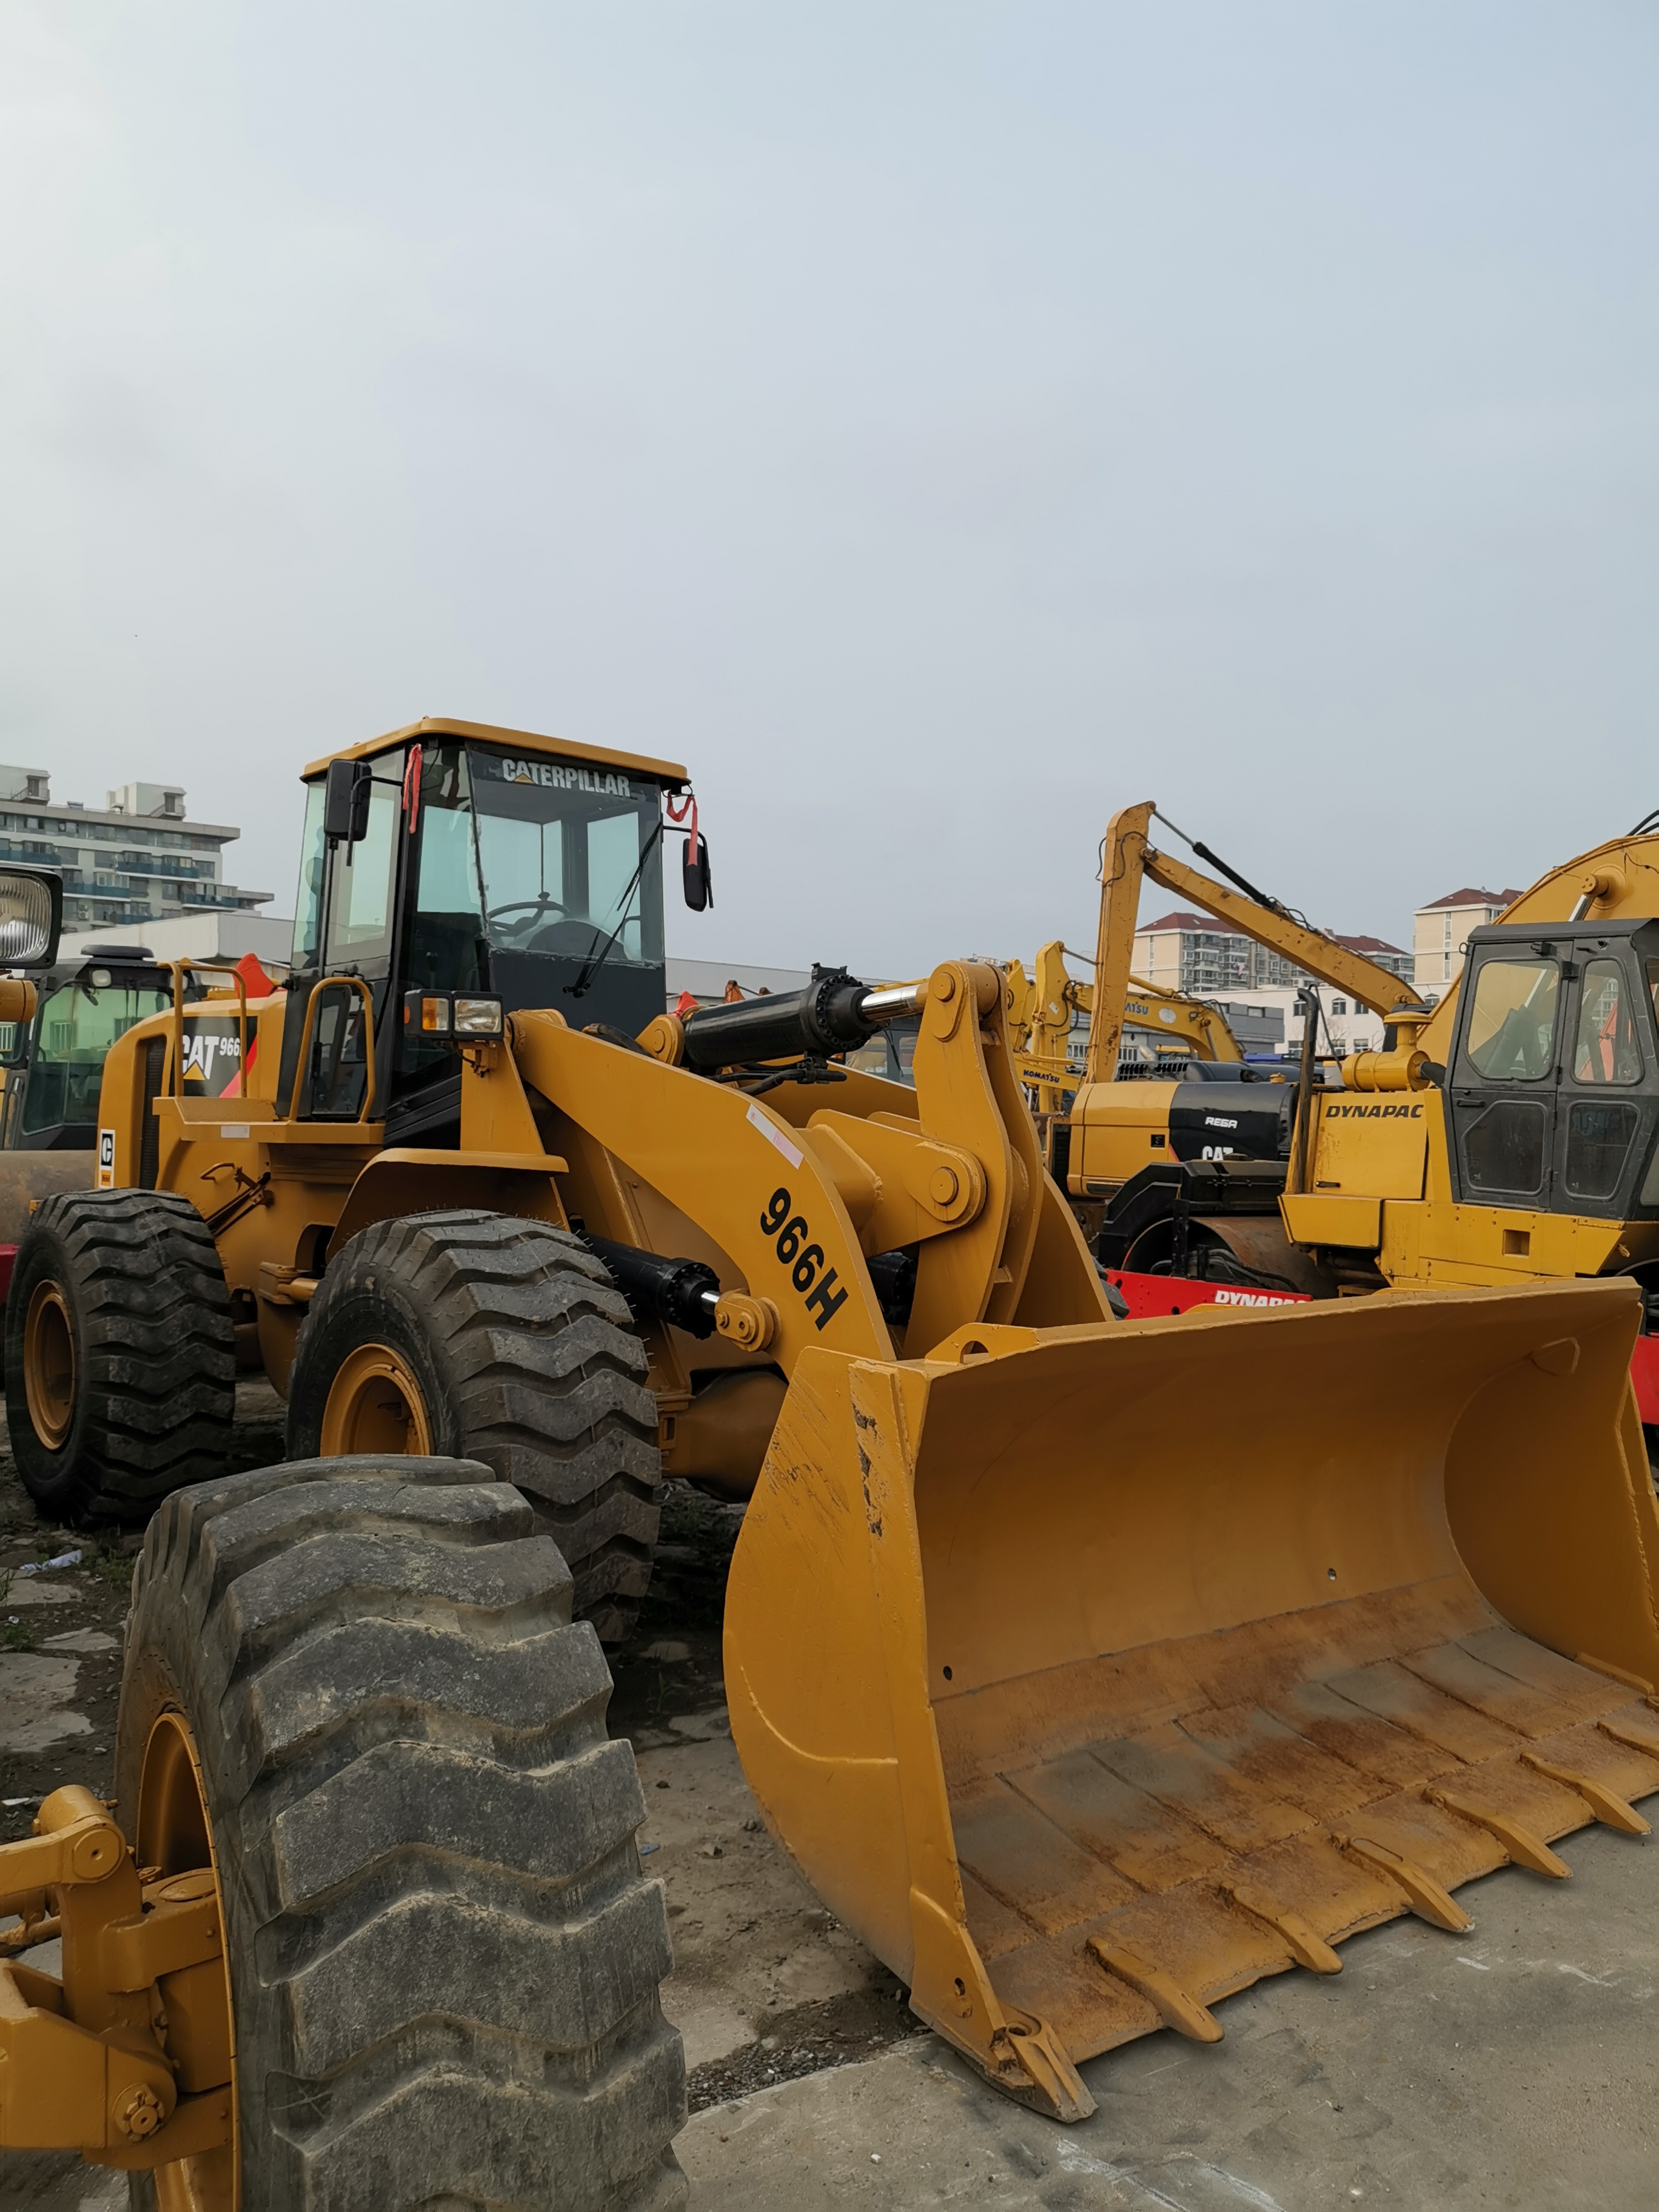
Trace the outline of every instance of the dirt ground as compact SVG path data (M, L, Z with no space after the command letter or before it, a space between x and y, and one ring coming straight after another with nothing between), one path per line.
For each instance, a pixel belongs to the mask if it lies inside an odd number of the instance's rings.
M920 2033L900 1984L830 1916L763 1828L733 1750L725 1706L720 1632L726 1577L743 1513L671 1483L653 1589L634 1639L612 1656L611 1731L634 1741L648 1808L641 1841L646 1869L665 1883L677 1966L663 1993L665 2009L684 2037L692 2112L817 2071L876 2057ZM26 1836L40 1798L67 1783L110 1796L123 1627L137 1535L92 1537L43 1523L16 1479L0 1427L0 1841ZM0 2203L70 2212L125 2203L125 2186L61 2155L0 2154ZM236 1467L267 1465L282 1456L281 1403L263 1380L239 1386ZM56 1960L42 1954L33 1961L52 1972Z

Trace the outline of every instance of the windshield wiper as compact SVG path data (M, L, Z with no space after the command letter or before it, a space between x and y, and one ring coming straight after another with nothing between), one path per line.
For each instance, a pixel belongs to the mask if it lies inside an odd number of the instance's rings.
M659 817L641 854L640 860L622 896L620 919L602 948L596 953L591 951L574 981L562 988L565 994L579 997L585 995L602 969L628 922L635 892L640 887L647 862L661 838L663 825Z

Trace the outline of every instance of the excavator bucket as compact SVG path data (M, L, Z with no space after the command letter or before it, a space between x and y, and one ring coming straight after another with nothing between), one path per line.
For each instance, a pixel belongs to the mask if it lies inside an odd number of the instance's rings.
M1582 1281L1060 1328L963 1328L925 1359L884 1364L812 1351L798 1365L732 1563L725 1660L734 1738L766 1819L832 1911L911 1986L914 2008L1014 2096L1065 2119L1092 2109L1077 2063L1158 2027L1218 2040L1226 1996L1293 1965L1334 1974L1345 1937L1407 1912L1449 1931L1471 1924L1454 1891L1512 1860L1545 1879L1567 1874L1552 1843L1590 1821L1645 1833L1634 1802L1659 1789L1658 1510L1627 1378L1638 1297L1628 1283Z

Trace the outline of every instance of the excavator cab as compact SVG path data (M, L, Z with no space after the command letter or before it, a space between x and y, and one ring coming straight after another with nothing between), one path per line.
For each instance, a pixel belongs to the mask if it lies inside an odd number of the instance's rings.
M1455 1194L1464 1203L1620 1220L1659 1219L1659 1029L1654 1001L1659 985L1659 921L1632 918L1560 925L1498 924L1472 933L1447 1079L1453 1139L1449 1150Z

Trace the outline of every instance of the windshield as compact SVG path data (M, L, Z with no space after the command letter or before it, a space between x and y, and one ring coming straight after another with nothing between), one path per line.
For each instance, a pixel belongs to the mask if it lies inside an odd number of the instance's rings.
M24 1097L21 1127L33 1133L65 1124L95 1124L104 1060L111 1046L135 1024L171 1006L170 993L156 988L132 988L112 981L101 988L79 981L59 987L46 1000L40 1015L37 1047Z
M471 746L469 759L488 942L501 951L552 953L585 961L599 955L614 937L606 963L659 964L664 959L661 872L655 852L661 836L657 786L614 771L538 759L523 759Z

